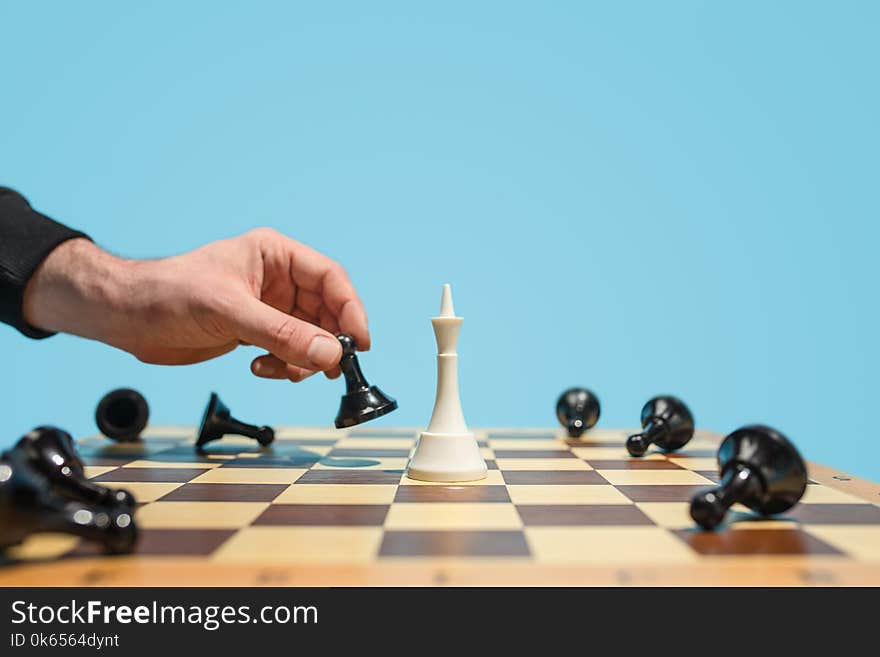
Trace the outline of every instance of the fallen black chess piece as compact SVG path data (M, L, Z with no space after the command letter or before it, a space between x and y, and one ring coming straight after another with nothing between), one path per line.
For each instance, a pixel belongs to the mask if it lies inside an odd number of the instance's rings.
M628 437L626 444L627 450L631 456L639 457L645 454L650 445L655 444L666 452L681 449L694 435L695 425L693 415L684 402L674 396L659 396L651 399L643 406L640 418L643 431Z
M691 501L690 513L694 521L705 529L714 529L722 522L729 508L734 504L739 503L764 516L782 513L793 507L801 498L805 492L808 479L806 466L795 446L782 434L776 430L762 425L749 425L741 428L727 436L720 446L717 455L721 478L719 486L698 493Z
M135 390L127 388L113 390L103 396L96 407L95 416L96 423L101 433L107 437L120 442L130 442L138 440L149 419L149 407L146 400L142 394Z
M592 391L584 388L572 388L563 392L558 399L556 407L557 418L561 425L566 428L568 436L572 438L580 438L584 432L593 427L599 419L601 410L598 398Z
M5 453L0 459L0 550L19 544L30 535L43 532L72 534L101 544L107 552L115 554L130 553L133 549L139 537L131 508L121 504L111 506L97 505L87 505L77 501L66 499L55 493L48 479L30 465L27 454L22 450L13 449Z
M135 507L136 501L131 493L123 489L114 490L86 479L83 463L76 452L70 434L56 427L42 426L34 429L20 439L13 449L22 453L32 467L45 476L60 496L89 504L108 505L121 504L131 508Z
M220 439L229 434L241 435L252 438L264 447L270 445L275 439L274 429L267 426L258 426L244 423L231 416L229 408L222 402L217 394L212 392L207 406L204 412L197 437L196 446L197 451L201 451L206 444Z

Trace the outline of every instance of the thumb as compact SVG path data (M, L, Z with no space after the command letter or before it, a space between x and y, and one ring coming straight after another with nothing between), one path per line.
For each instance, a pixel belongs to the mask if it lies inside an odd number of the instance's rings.
M266 350L287 363L316 371L327 371L338 365L342 355L342 349L335 336L315 325L282 312L253 297L247 297L238 308L235 317L230 318L237 335L234 337Z

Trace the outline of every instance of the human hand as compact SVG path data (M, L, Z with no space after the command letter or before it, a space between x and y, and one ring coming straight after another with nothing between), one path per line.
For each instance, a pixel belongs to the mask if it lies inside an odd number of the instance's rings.
M360 351L370 349L370 337L365 310L343 267L326 256L271 229L261 228L231 239L214 242L186 254L157 260L126 260L112 256L84 238L64 242L49 255L27 284L24 300L25 320L38 329L70 333L104 342L136 355L143 362L162 364L185 364L206 361L246 344L262 347L267 353L252 360L251 371L259 377L299 381L320 370L332 378L338 376L341 348L334 335L342 332L353 335Z

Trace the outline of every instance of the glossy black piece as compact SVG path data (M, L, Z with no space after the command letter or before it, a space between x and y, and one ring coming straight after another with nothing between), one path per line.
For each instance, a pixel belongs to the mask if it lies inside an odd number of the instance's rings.
M251 425L242 422L232 417L228 408L219 398L217 394L212 392L201 422L196 444L196 448L200 449L207 443L221 439L225 434L233 434L246 436L255 439L263 446L267 446L273 442L275 437L274 431L271 427Z
M690 513L695 522L705 529L713 529L722 522L729 508L737 502L765 516L784 512L793 507L801 498L805 492L808 479L806 466L795 446L782 434L776 430L762 425L749 425L741 428L727 436L722 443L717 454L721 477L720 485L699 493L692 499Z
M641 424L643 431L628 438L626 444L627 450L631 456L638 457L643 456L651 444L655 444L665 451L673 451L681 448L693 437L695 429L693 415L683 401L673 396L659 396L651 399L643 406L641 413Z
M340 365L346 384L346 391L341 400L339 410L335 420L335 427L340 428L351 427L390 413L398 408L397 402L383 393L378 387L370 385L363 374L356 353L357 348L355 341L351 336L343 334L337 337L342 347L342 354Z
M114 490L90 481L86 478L83 464L75 450L74 443L69 433L55 427L44 426L35 428L19 440L13 449L23 453L31 466L48 479L57 494L63 497L90 504L109 505L121 504L133 508L137 502L131 493L123 489Z
M85 504L65 499L55 494L49 481L30 465L27 456L23 451L13 450L0 457L0 550L19 544L31 534L47 532L72 534L102 544L106 551L118 554L131 552L137 542L138 532L131 509L123 505L106 506Z
M101 433L111 439L122 442L129 442L138 440L149 419L149 407L145 398L138 391L127 388L120 388L112 391L103 396L96 408L95 419Z
M599 419L601 410L598 398L592 391L584 388L571 388L562 393L557 402L556 409L557 418L562 426L566 428L569 437L578 438L587 430L594 426Z

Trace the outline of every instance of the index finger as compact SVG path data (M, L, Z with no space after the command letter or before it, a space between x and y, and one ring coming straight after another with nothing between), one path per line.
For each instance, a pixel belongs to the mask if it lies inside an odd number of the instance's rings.
M365 351L371 347L371 341L366 312L361 300L343 267L337 262L308 246L286 237L288 244L291 274L295 284L321 296L323 306L335 317L341 331L350 334L356 341L358 350Z

